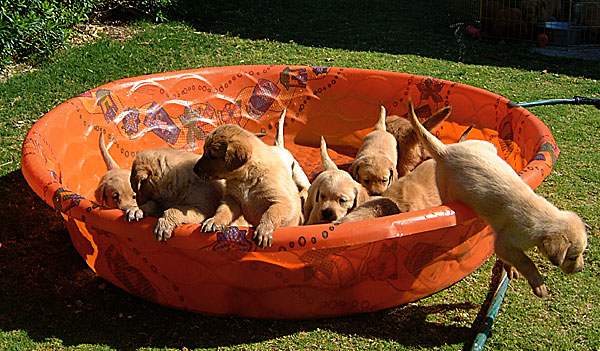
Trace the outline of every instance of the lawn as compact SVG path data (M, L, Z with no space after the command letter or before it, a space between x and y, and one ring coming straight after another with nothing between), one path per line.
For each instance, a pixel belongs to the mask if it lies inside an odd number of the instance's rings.
M72 246L63 219L30 190L20 171L20 152L24 136L33 123L58 104L89 89L117 79L151 73L201 67L246 64L298 64L366 68L421 74L473 85L519 101L579 96L600 97L600 65L595 61L544 57L530 52L531 45L524 43L490 43L474 41L449 28L445 0L414 2L309 1L300 6L271 1L224 5L217 1L204 2L195 19L194 23L133 24L113 38L107 35L53 55L33 70L0 81L0 196L0 350L130 350L197 349L347 349L458 350L473 337L471 325L486 294L493 261L488 262L470 276L438 294L407 305L373 313L332 319L301 321L255 320L198 315L154 305L124 292L94 275ZM600 133L600 110L587 106L560 105L529 108L549 127L562 151L553 172L536 191L561 208L576 211L591 227L585 270L573 276L566 276L535 252L531 253L549 287L550 296L544 300L534 296L525 280L512 280L486 348L491 349L551 350L600 350L600 286L599 211L600 165L597 138Z

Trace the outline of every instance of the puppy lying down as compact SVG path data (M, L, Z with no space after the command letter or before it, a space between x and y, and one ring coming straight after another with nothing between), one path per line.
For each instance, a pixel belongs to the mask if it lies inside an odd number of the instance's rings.
M354 180L348 172L338 169L334 162L329 158L325 141L322 136L320 146L323 171L315 178L308 191L308 197L304 205L304 213L306 220L305 224L329 223L338 220L354 209L359 205L369 199L368 191L359 183Z
M430 207L442 205L435 178L435 160L429 159L418 166L411 172L392 183L390 187L384 191L381 197L372 198L362 204L339 220L340 223L379 217L413 211Z
M398 157L397 152L396 138L391 134L386 131L386 109L382 106L378 121L375 126L373 131L366 135L358 151L356 156L349 169L350 173L354 179L363 185L370 195L381 195L397 178L397 173L396 166Z
M440 190L440 196L443 203L447 203L457 200L463 202L489 223L495 232L495 252L500 259L513 267L527 279L535 294L540 297L547 297L547 288L542 277L534 264L524 251L536 246L554 265L559 266L564 273L576 273L584 267L583 253L587 246L587 236L584 223L574 212L560 210L533 191L498 154L492 143L479 140L469 140L455 144L445 145L422 126L415 115L413 105L409 102L409 115L412 126L420 139L436 162L436 181Z
M194 171L203 181L225 180L225 194L214 215L203 222L202 230L206 232L221 230L241 215L251 224L256 227L254 237L260 247L270 247L273 242L273 232L277 227L299 225L303 222L301 203L298 188L293 179L290 172L273 147L265 144L252 133L236 125L223 125L218 127L209 134L204 145L204 153L194 166Z
M213 216L220 202L223 192L223 184L217 181L205 182L201 180L194 174L193 169L200 156L196 154L180 150L170 149L153 149L140 152L133 164L130 180L131 186L137 195L137 205L127 211L126 217L128 221L139 220L144 217L158 217L158 221L154 228L155 238L161 242L170 238L175 227L185 223L201 223L207 218Z
M109 208L117 208L122 210L126 210L136 206L135 194L130 184L130 171L121 169L111 156L106 148L102 133L100 133L99 142L99 147L103 158L108 170L101 179L95 191L95 197L98 203Z

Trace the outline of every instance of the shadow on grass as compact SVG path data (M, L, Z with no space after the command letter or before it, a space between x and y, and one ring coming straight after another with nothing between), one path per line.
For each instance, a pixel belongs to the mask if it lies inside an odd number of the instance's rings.
M283 42L293 41L306 46L336 48L355 51L374 51L395 54L411 54L438 59L463 62L471 64L518 68L537 71L547 70L551 72L600 79L600 65L594 62L547 56L530 53L533 43L503 43L476 41L461 32L456 33L449 25L449 0L411 1L407 0L389 1L382 0L368 1L353 0L305 1L300 5L282 1L263 1L245 0L234 2L225 2L217 0L198 2L191 0L180 0L182 13L200 31L232 35L250 39L267 39ZM466 2L454 2L460 12L469 12L459 7Z
M328 329L337 333L392 340L407 346L431 347L449 344L462 344L472 336L470 328L427 322L428 316L458 310L472 310L479 307L469 303L426 306L409 305L375 313L330 319L302 321L254 320L240 318L207 316L171 309L147 302L125 292L96 276L74 249L70 241L66 226L60 215L35 195L24 179L19 170L0 178L0 197L3 201L0 221L0 331L24 330L33 341L43 341L49 338L59 338L65 346L84 344L100 344L123 350L130 350L142 347L160 347L187 348L228 346L258 342L305 331Z

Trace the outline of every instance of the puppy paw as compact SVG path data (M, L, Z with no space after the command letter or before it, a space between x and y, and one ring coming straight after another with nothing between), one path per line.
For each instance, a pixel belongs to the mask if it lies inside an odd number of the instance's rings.
M547 286L544 284L540 285L532 288L535 295L541 298L546 298L548 295Z
M162 217L158 219L157 223L154 228L154 235L156 240L159 241L165 241L170 238L172 237L172 233L176 225L167 219Z
M505 263L504 266L505 272L506 270L507 276L511 279L519 279L520 277L520 275L516 268L513 267Z
M272 246L273 242L273 231L272 229L268 229L261 225L259 225L254 232L253 238L256 242L257 246L261 247L262 248L266 248Z
M213 232L225 229L228 223L224 223L219 221L215 217L211 217L211 218L205 220L202 224L202 231L207 233L209 232Z
M135 206L134 207L127 209L125 216L128 222L129 221L138 221L143 218L144 218L144 213L139 207Z

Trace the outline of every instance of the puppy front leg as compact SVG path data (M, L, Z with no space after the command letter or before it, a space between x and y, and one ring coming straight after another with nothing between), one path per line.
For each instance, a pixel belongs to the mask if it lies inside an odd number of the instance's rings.
M187 206L178 206L172 207L164 211L154 228L154 233L156 241L165 241L170 238L175 227L187 223L196 223L201 224L206 219L206 215L203 213L196 207L189 205Z
M282 203L272 203L263 214L252 238L256 240L257 246L264 248L272 246L273 240L273 232L276 228L284 225L288 225L291 220L290 215L291 210L289 205ZM297 220L300 221L300 216Z
M500 259L513 267L526 278L536 296L544 298L548 296L547 288L542 277L534 263L531 260L522 250L514 247L508 247L497 244L495 250L497 255Z
M202 232L212 232L222 230L236 219L241 216L242 212L241 210L241 206L237 200L228 194L226 194L223 198L220 205L218 207L214 216L204 221L202 227Z

